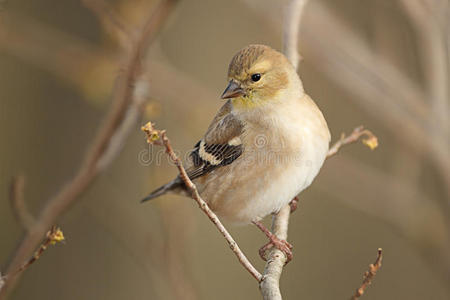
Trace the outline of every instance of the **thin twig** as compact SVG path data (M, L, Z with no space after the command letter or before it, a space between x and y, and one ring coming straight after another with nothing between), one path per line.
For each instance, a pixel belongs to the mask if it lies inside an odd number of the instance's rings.
M45 251L50 245L54 245L59 242L64 242L65 238L62 231L57 226L52 226L50 230L46 233L46 237L45 239L31 257L16 270L10 274L3 276L2 277L0 273L0 292L9 276L14 276L24 271L40 258Z
M227 230L213 211L209 207L205 201L201 197L194 183L191 181L186 172L179 157L174 152L169 139L164 131L154 129L153 124L150 122L141 128L147 135L147 142L150 144L154 144L164 146L168 155L178 169L180 177L188 189L191 193L191 197L196 201L200 208L208 217L224 237L231 249L245 269L260 283L262 276L250 262L240 248L231 235Z
M141 70L141 61L143 54L156 35L175 6L176 0L164 0L158 5L148 19L135 43L133 44L124 64L124 72L118 79L114 93L114 97L112 107L98 131L97 135L83 160L81 167L73 178L66 183L54 197L49 200L31 229L25 235L13 257L7 269L5 284L0 293L0 299L6 298L6 291L10 289L18 279L18 274L14 274L15 270L20 266L36 247L48 228L66 211L93 182L97 176L106 166L104 164L98 165L102 158L108 151L112 137L118 132L123 124L127 124L126 116L136 116L132 114L126 115L126 113L132 99L135 82ZM114 161L109 158L108 163ZM126 138L126 134L121 137Z
M15 275L25 270L31 265L38 260L48 247L49 245L53 245L59 242L64 242L65 238L61 229L55 226L52 226L50 230L47 232L45 240L43 241L39 247L28 261L26 262L14 273L11 275Z
M365 272L364 277L364 279L360 287L356 290L355 294L351 297L351 300L356 300L360 298L364 293L367 288L371 283L377 272L381 267L382 261L382 250L383 249L379 248L377 253L377 257L375 263L369 265L369 271Z
M363 128L363 126L358 126L360 127L355 128L352 133L348 136L342 133L340 138L329 150L327 154L327 158L328 158L336 154L343 145L345 145L357 142L362 136L367 136L361 141L372 150L378 146L378 140L376 136L369 130Z
M27 208L24 198L24 190L25 180L24 176L20 175L21 176L14 177L11 184L10 191L10 196L11 206L14 213L17 219L24 229L28 230L32 227L35 222L34 218Z

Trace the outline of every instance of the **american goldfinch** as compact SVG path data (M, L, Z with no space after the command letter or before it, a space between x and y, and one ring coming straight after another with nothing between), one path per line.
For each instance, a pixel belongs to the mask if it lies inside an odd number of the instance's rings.
M321 112L314 102L304 91L301 80L293 66L283 54L265 45L250 45L240 50L232 59L228 71L228 85L220 98L227 100L215 117L203 137L195 146L186 165L187 174L196 185L201 196L218 216L230 222L244 224L253 222L264 231L260 220L270 214L277 212L303 190L309 186L318 173L326 157L329 147L330 135L327 124ZM186 195L186 189L181 179L177 178L151 193L142 201L150 200L169 192ZM290 255L290 244L285 241L280 241L266 230L270 243Z

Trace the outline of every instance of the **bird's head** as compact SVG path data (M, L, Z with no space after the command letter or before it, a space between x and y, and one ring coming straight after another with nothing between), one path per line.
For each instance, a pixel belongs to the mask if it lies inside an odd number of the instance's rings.
M234 105L245 108L258 106L267 103L279 100L280 92L292 89L298 90L299 93L302 89L301 84L295 69L283 54L265 45L249 45L238 52L232 59L229 66L228 75L229 82L227 87L220 98L225 99L232 99Z

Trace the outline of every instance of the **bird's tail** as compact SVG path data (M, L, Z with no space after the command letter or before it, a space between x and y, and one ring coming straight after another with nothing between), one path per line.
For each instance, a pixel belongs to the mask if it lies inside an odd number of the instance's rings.
M182 188L183 184L182 180L178 177L177 178L170 182L160 187L152 192L147 196L141 200L141 203L151 200L160 196L167 193L167 192L174 191L180 188Z

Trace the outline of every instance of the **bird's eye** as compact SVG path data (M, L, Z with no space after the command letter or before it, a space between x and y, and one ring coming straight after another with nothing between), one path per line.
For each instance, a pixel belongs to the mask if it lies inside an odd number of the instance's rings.
M259 73L254 73L256 74L252 74L251 77L252 81L255 82L259 81L261 78L261 74Z

